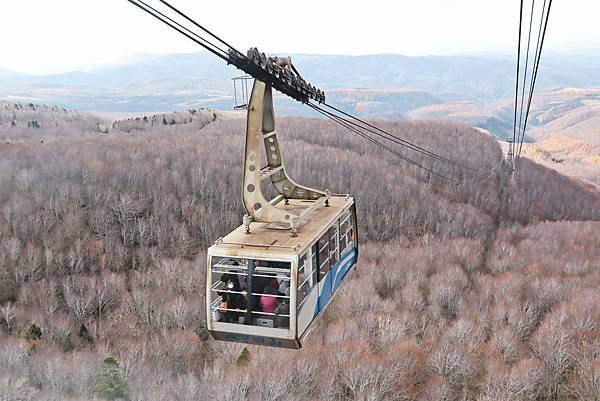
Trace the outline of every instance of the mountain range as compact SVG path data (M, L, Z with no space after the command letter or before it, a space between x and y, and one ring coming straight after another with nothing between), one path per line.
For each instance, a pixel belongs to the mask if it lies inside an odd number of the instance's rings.
M230 78L243 74L208 53L192 53L161 56L143 55L132 57L120 63L88 71L76 71L58 74L40 75L20 74L0 68L0 99L7 100L12 98L90 111L130 112L167 111L191 107L232 108L233 89ZM361 97L370 96L376 102L388 104L389 108L366 107L364 113L373 117L392 118L407 118L406 111L429 104L437 104L452 101L472 101L484 104L512 96L514 89L515 64L511 57L495 56L436 56L412 57L390 54L358 56L312 55L297 54L292 56L294 63L308 81L327 91L333 103L345 103L349 89L359 89ZM593 54L580 55L550 55L543 60L537 89L552 89L560 87L581 87L600 86L600 58ZM306 114L295 104L281 101L284 114Z
M313 55L297 54L292 56L294 63L305 79L326 91L328 103L363 117L387 120L426 119L452 119L482 128L501 140L512 136L515 63L511 57L494 55L472 56L438 56L412 57L390 54L359 56ZM230 110L234 105L232 77L240 76L242 72L207 53L159 55L142 54L133 56L114 64L91 70L42 75L31 75L0 68L0 99L5 101L53 105L82 111L109 112L110 119L145 113L155 113L204 108ZM589 182L600 183L597 160L600 119L600 91L593 88L600 87L600 52L591 51L586 54L565 55L548 53L542 60L526 140L525 154L549 166L571 175L577 175ZM318 117L312 109L276 93L275 99L277 115ZM570 139L565 147L558 149L551 138L557 134ZM571 139L584 142L587 152L581 153L580 143L572 144ZM574 156L571 149L579 149Z

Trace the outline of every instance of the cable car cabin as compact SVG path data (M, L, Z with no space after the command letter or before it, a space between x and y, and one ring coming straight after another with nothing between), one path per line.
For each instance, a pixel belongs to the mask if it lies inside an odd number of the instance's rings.
M354 198L341 195L333 196L326 190L319 190L300 185L289 176L284 165L275 126L271 85L255 78L251 96L247 105L247 121L242 184L242 201L246 214L242 217L243 224L225 237L218 240L208 250L208 262L206 274L206 302L208 330L215 339L220 340L298 349L314 321L325 309L352 267L356 264L358 252ZM277 196L269 201L262 185L266 180L270 181Z
M271 223L252 223L251 234L247 234L244 224L208 248L208 258L206 292L207 324L212 337L219 340L297 349L301 347L303 339L317 318L329 304L357 260L358 248L354 199L348 196L330 196L328 207L319 208L303 226L296 237L291 236L279 226ZM310 207L312 201L300 200L290 200L283 208L295 211Z

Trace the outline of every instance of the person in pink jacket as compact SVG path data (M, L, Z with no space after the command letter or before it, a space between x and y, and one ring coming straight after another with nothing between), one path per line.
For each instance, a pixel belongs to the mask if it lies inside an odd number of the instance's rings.
M269 313L274 313L279 303L277 299L273 294L275 294L275 290L268 286L264 288L263 294L260 298L260 304L262 312ZM271 315L266 315L269 316Z

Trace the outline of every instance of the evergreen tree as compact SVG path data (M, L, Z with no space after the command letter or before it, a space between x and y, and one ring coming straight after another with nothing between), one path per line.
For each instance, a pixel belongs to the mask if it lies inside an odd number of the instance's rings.
M115 400L128 400L129 398L127 384L116 359L111 357L108 357L103 360L102 367L103 372L96 378L96 384L94 392L100 398L112 401Z
M245 346L242 350L235 363L239 366L243 366L247 365L250 360L250 353L247 347Z
M35 323L31 323L26 333L25 337L30 340L40 340L42 336L42 331L40 327L36 324Z

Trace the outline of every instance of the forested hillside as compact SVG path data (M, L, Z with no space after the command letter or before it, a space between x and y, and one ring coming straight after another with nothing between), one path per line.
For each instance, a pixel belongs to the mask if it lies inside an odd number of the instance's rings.
M106 130L104 122L100 117L87 113L82 113L56 106L38 105L31 103L22 103L0 102L0 139L6 142L15 141L54 139L60 140L71 137L78 137L86 133Z
M81 129L53 114L54 128L45 130L14 119L22 129L16 134L8 117L0 127L0 394L7 400L119 399L142 400L398 400L441 401L597 400L600 387L600 193L525 159L514 180L503 169L501 150L494 139L464 124L432 121L383 123L391 132L477 170L461 169L406 154L458 182L448 181L409 166L323 119L288 118L277 121L287 168L298 182L356 196L362 245L358 268L299 352L209 341L204 322L203 278L206 246L241 223L239 191L245 121L203 109L164 115L150 115L118 122L99 130L95 119L82 113Z

